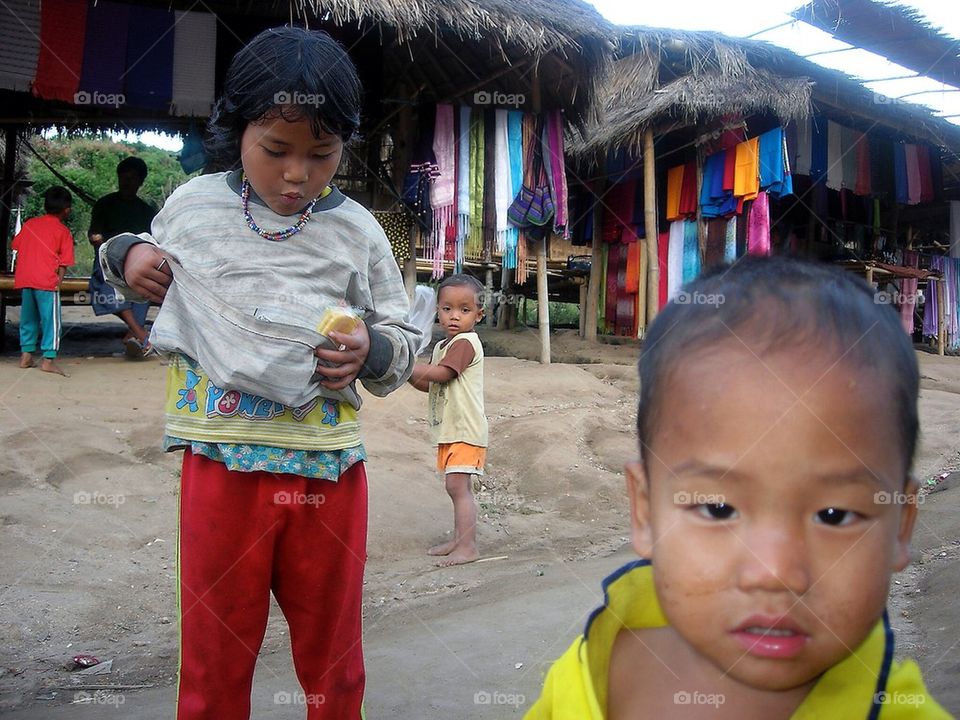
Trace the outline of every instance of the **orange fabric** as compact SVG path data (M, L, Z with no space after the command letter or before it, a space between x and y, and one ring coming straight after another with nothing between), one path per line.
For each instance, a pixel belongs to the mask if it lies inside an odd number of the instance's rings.
M667 170L667 189L666 220L672 221L680 218L680 200L685 166L681 165Z
M736 153L734 187L734 195L745 200L752 200L756 198L759 192L759 158L758 154L759 136L746 141L736 146Z
M634 242L627 245L627 260L625 280L625 292L629 294L635 294L639 292L639 281L641 258L642 242Z
M485 464L486 448L459 442L458 443L440 444L437 449L437 469L442 472L466 472L468 468L481 473Z

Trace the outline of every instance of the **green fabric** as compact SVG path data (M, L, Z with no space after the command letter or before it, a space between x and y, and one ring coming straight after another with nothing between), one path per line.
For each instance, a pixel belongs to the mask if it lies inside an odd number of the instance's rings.
M474 109L471 115L471 120L469 136L470 150L469 185L469 195L471 223L470 233L467 239L465 255L472 257L480 257L483 253L484 181L484 121L483 110Z

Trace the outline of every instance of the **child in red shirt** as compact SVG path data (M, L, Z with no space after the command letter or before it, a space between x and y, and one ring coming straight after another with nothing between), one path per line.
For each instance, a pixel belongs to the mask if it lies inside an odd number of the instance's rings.
M13 240L12 248L17 254L14 276L14 287L21 290L20 344L22 353L20 363L21 369L35 366L32 355L37 349L38 336L42 355L41 370L67 376L54 362L60 346L61 318L59 288L67 268L74 263L74 241L71 233L64 223L72 208L71 192L60 186L53 186L44 193L45 215L28 220Z

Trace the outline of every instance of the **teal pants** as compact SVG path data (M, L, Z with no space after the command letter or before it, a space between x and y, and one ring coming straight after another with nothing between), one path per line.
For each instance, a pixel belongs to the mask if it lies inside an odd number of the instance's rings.
M21 290L20 341L21 351L32 353L36 351L39 338L43 358L55 359L60 347L61 323L61 308L59 292L26 288Z

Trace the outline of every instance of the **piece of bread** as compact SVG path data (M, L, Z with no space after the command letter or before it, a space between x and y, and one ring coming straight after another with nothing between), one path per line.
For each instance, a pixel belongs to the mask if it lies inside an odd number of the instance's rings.
M353 312L348 309L339 307L331 307L326 310L317 327L317 332L326 336L331 332L336 332L344 334L352 334L362 320Z

